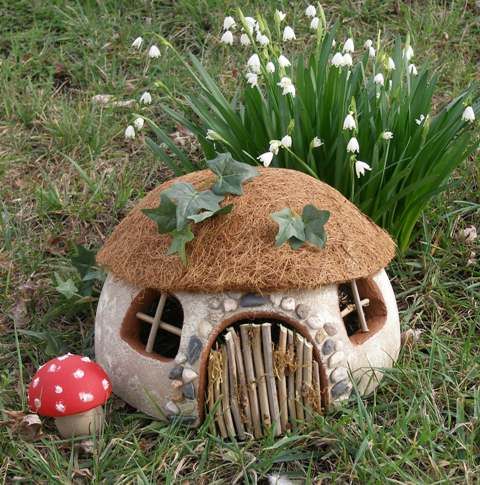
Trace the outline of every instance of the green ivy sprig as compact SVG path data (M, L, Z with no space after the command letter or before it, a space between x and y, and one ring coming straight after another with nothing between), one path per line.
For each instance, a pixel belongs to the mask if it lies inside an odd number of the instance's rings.
M272 218L279 226L276 238L276 245L280 246L286 242L289 243L292 249L298 249L305 243L309 243L320 248L324 248L327 238L325 225L329 219L330 215L329 211L317 209L314 205L308 204L303 209L302 215L297 214L289 208L285 208L271 215Z
M160 205L153 209L142 209L142 212L156 223L159 233L171 235L172 240L167 252L168 255L177 253L185 266L187 264L186 245L194 239L194 235L192 231L192 225L200 223L217 215L230 213L233 208L233 203L223 207L219 206L227 194L238 195L243 195L243 183L252 178L256 177L258 173L255 167L234 160L230 153L220 153L214 159L207 161L207 166L216 176L215 182L211 189L198 192L191 184L184 182L178 182L160 193Z

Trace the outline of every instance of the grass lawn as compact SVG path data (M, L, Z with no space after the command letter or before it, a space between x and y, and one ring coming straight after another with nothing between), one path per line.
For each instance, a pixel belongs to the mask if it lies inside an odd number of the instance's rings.
M131 143L124 140L124 129L133 119L132 109L103 106L91 100L97 94L111 94L122 100L136 99L148 88L155 100L144 112L174 132L156 107L168 90L180 99L190 82L179 62L165 54L144 71L144 59L129 47L136 36L151 38L158 32L183 51L193 51L227 87L231 81L233 65L227 51L218 45L219 28L226 13L234 13L235 3L227 0L127 1L0 1L0 483L191 483L266 482L268 474L281 473L304 482L478 483L480 475L480 261L479 240L469 244L458 240L457 233L472 223L480 229L480 159L478 154L456 173L446 194L432 203L419 226L419 235L409 254L393 263L389 271L397 295L403 331L409 328L423 331L416 346L404 348L396 367L387 373L375 394L363 400L353 400L324 416L302 434L240 445L219 440L204 427L198 433L152 421L115 398L108 404L108 426L90 450L84 443L59 440L51 420L44 420L44 436L33 442L22 438L13 412L27 412L25 389L37 367L48 359L68 351L93 356L93 327L97 296L67 298L56 289L60 282L79 282L70 258L73 243L96 249L137 200L167 177L169 172L155 160L140 136ZM440 73L439 105L458 93L469 83L480 78L480 7L476 1L330 0L324 3L327 19L340 21L342 34L351 32L360 45L381 28L388 43L398 34L412 33L416 64L427 64ZM241 1L244 13L273 10L277 5L267 0ZM304 2L284 2L283 8L296 17L295 26L303 22Z

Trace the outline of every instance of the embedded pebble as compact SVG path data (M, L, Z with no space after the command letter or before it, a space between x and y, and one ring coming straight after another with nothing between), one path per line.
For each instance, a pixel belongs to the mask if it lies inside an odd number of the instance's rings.
M326 323L324 326L324 328L327 334L331 336L336 335L337 331L336 327L332 324L330 323Z
M178 407L182 414L187 415L192 415L197 413L197 401L193 400L186 400L181 403L178 404Z
M324 355L328 355L333 352L335 346L335 342L331 339L327 339L324 343L322 347L322 352Z
M208 303L210 308L215 309L215 310L220 308L221 304L221 303L220 299L216 298L211 298Z
M336 352L329 358L328 363L328 367L333 368L339 366L337 365L343 362L345 356L343 352L339 351L340 352Z
M190 364L194 364L198 359L201 353L201 351L203 346L201 340L196 336L192 336L190 339L188 346L187 353L187 359Z
M224 308L225 312L230 312L236 310L238 306L238 302L235 300L231 298L227 298L224 302Z
M318 329L322 327L322 321L320 318L320 317L314 315L309 318L308 317L307 324L313 329Z
M273 293L275 294L271 294L270 297L271 302L276 306L279 306L282 300L282 295L277 293Z
M295 308L295 299L291 297L284 297L281 302L281 308L288 311L293 311Z
M175 388L177 389L173 389L173 391L171 395L171 400L176 403L183 401L184 399L183 393L181 388Z
M308 305L304 304L298 304L296 308L296 312L297 316L301 319L307 319L310 313L310 308Z
M338 382L348 378L348 372L346 368L342 367L338 367L334 369L330 375L330 380L333 382Z
M267 304L269 300L267 298L260 295L249 293L251 294L246 294L241 297L240 302L240 306L243 307L252 307L261 306Z
M180 379L182 375L184 369L183 366L174 366L170 371L168 377L173 380Z
M191 382L197 378L198 376L198 374L194 371L192 369L186 368L183 370L182 377L183 382L187 383Z
M172 380L171 382L171 386L174 388L179 388L183 386L183 381L181 380Z
M176 356L174 360L177 364L181 364L185 363L187 359L184 353L179 352Z
M175 415L179 413L179 409L177 405L172 401L168 401L166 405L165 404L165 409L168 413L172 414L176 414Z
M334 399L344 394L348 391L350 387L348 381L344 380L339 382L333 386L331 390L331 394Z
M195 388L193 383L192 382L185 384L183 387L183 394L185 398L190 399L195 399Z
M341 340L337 340L335 343L335 350L338 351L343 350L344 346L344 342Z

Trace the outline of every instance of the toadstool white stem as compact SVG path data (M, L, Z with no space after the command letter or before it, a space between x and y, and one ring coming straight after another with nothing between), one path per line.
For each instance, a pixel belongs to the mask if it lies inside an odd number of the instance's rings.
M99 432L103 426L104 420L104 412L102 406L98 406L86 412L65 416L55 418L55 424L62 437L67 438L90 435Z

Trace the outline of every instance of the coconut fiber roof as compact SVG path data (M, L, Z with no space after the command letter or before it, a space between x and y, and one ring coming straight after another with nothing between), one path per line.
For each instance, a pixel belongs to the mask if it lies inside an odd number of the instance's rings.
M97 262L118 277L134 285L166 291L215 292L233 291L268 292L291 289L311 289L326 285L369 276L386 266L395 255L395 244L389 236L335 189L299 171L273 168L260 168L258 176L244 183L242 196L227 196L222 204L234 203L234 207L231 213L214 217L194 226L195 239L187 245L188 266L184 266L177 255L166 255L171 240L170 236L159 234L155 223L141 212L141 208L153 208L159 205L159 193L173 183L181 181L190 183L198 190L206 190L214 184L214 176L210 170L198 171L166 182L145 196L115 229L97 256ZM287 244L277 247L274 242L279 227L271 218L272 213L288 207L300 214L306 204L313 204L319 209L331 211L330 218L326 224L327 241L323 250L308 244L295 251Z

